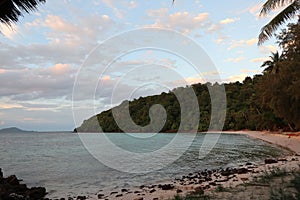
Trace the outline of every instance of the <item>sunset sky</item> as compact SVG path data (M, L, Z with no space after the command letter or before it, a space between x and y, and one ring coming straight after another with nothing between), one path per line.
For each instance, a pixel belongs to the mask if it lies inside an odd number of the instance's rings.
M257 47L257 38L261 27L269 21L272 16L264 18L258 18L259 10L263 2L258 0L246 1L229 0L225 1L213 0L176 0L173 6L171 0L160 1L91 0L49 0L44 4L39 6L38 10L29 15L25 14L23 18L11 28L1 25L0 46L0 85L0 128L15 126L28 130L35 130L44 131L71 130L75 127L72 109L72 95L74 83L78 71L89 54L98 44L117 34L139 28L162 28L176 31L194 40L208 55L215 65L217 70L206 71L203 78L193 72L188 65L176 56L161 52L154 52L147 50L128 55L100 77L102 85L98 90L102 91L101 95L96 95L97 101L96 106L94 99L84 98L78 99L82 104L81 110L93 107L98 112L108 109L124 100L124 96L119 96L111 103L112 91L120 80L118 77L122 77L136 66L151 64L155 63L175 68L177 73L183 76L183 80L171 78L168 80L163 76L157 78L169 82L168 87L141 87L137 82L134 86L140 90L133 95L128 95L128 98L136 98L141 95L150 95L188 84L213 80L209 76L218 73L223 82L241 81L247 76L251 76L262 72L261 63L267 59L271 51L276 51L277 47L274 38L267 42L263 46ZM130 83L123 82L118 89L119 93L126 93ZM95 86L89 84L88 76L84 84L86 88ZM84 113L81 120L88 118ZM103 70L99 65L99 75ZM146 72L141 72L141 80ZM156 73L165 73L163 70ZM162 38L156 38L157 42Z

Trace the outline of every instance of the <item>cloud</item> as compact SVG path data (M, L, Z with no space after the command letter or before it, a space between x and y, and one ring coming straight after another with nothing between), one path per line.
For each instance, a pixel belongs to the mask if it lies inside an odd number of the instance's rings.
M16 35L18 34L19 30L19 28L14 24L12 24L9 26L2 23L0 23L0 33L1 33L6 37L12 40L13 40Z
M257 18L259 17L259 14L262 7L263 3L260 3L256 4L252 6L248 9L249 12Z
M52 15L48 15L46 19L45 18L44 26L51 28L52 30L64 32L68 32L70 33L75 32L77 31L77 27L68 22L67 22L60 17L58 16Z
M251 38L253 39L245 40L232 41L231 45L226 49L231 50L238 47L251 46L252 46L257 43L258 39L256 38Z
M0 103L0 109L8 109L17 108L21 108L24 107L20 105L15 103Z
M243 73L260 73L260 70L256 70L246 69L241 69L243 70L239 70Z
M155 22L155 23L149 25L145 25L145 27L154 27L165 28L174 29L183 33L187 34L195 30L203 29L206 27L211 26L211 23L209 19L209 15L207 12L201 13L194 15L186 11L182 12L178 12L167 15L168 9L161 9L157 10L150 10L147 12L149 17L154 18Z
M232 62L236 63L241 61L246 59L244 58L246 57L239 57L235 58L229 58L224 61L227 62Z
M266 54L270 54L272 52L276 52L278 50L277 46L271 45L267 45L263 46L259 46L259 48L261 52L261 53Z
M233 23L239 20L239 18L227 18L222 20L221 19L220 24L225 25L232 23Z
M69 64L64 64L58 63L60 64L57 64L49 68L49 69L53 74L58 75L65 75L69 72L71 72L71 69Z
M133 9L137 7L138 5L137 1L131 0L132 1L120 0L102 0L103 3L107 6L112 9L116 17L120 18L118 19L122 19L126 16L126 12L125 9Z
M250 60L252 62L257 63L261 63L267 60L269 58L263 57L259 58L255 58Z
M246 77L250 75L244 73L242 74L231 76L226 80L229 82L238 82L236 81L242 82L245 78Z

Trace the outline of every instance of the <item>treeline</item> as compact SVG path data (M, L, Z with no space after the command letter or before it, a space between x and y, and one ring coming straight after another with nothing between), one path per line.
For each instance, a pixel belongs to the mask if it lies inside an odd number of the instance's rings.
M220 88L220 86L225 86L227 104L226 111L226 117L223 130L241 130L245 129L254 130L278 130L291 131L300 130L300 39L300 20L297 23L288 25L288 28L277 35L278 43L282 53L273 53L269 60L262 64L265 68L262 75L256 75L252 78L248 76L242 83L238 82L225 84L211 83L202 84L200 83L184 87L180 87L166 93L164 92L159 95L144 97L131 101L125 101L114 109L117 110L130 110L128 115L124 112L114 112L114 116L112 109L103 112L84 121L82 125L74 130L84 132L123 132L123 130L137 132L155 132L159 125L159 132L177 132L178 130L185 131L197 129L199 131L207 131L211 121L211 100L209 91ZM197 112L192 109L185 113L181 113L181 104L189 105L188 96L191 89L195 92L198 101L200 113L199 123L196 128L192 123L188 123ZM158 114L156 119L149 113L151 106L156 105L157 103L165 108L166 120L160 123L161 118L164 114L159 108L152 115ZM186 99L180 104L175 94L179 92L188 94ZM131 118L134 123L132 124L127 118ZM122 119L116 122L115 118Z

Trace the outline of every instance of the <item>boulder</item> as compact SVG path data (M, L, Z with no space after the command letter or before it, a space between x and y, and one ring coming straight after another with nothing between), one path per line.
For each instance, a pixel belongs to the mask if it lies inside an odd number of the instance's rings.
M274 159L270 158L266 159L265 160L265 164L271 164L278 163L278 161Z

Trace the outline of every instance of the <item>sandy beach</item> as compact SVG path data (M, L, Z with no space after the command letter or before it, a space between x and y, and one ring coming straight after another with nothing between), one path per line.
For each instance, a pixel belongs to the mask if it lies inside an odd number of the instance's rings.
M158 200L171 199L177 195L182 196L196 192L202 191L211 195L220 185L225 188L237 188L244 184L249 182L265 173L275 169L289 171L299 170L300 138L297 133L283 133L269 132L247 131L226 131L221 134L243 134L253 138L260 139L270 143L275 144L283 148L291 150L291 155L280 158L273 158L269 159L270 163L267 163L267 157L264 163L258 164L246 163L235 168L218 171L219 170L212 170L190 173L180 179L175 179L172 181L151 185L144 185L137 188L123 189L119 191L100 192L94 196L89 196L88 199L108 199L131 200ZM230 196L220 193L218 195L222 194L221 200ZM246 191L242 194L249 195ZM264 193L265 188L262 188Z

